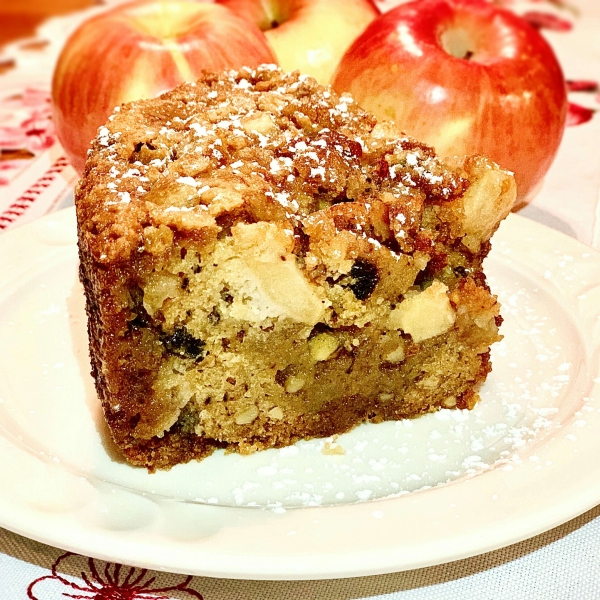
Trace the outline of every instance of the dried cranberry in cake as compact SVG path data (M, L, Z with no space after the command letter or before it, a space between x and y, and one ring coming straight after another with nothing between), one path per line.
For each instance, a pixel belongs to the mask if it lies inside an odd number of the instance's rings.
M94 142L76 198L82 280L86 291L92 368L111 434L129 462L152 470L207 456L217 447L245 453L294 443L297 439L341 433L364 421L413 417L442 408L471 408L477 400L477 391L490 369L489 348L499 338L499 305L487 286L481 266L494 230L508 213L516 195L512 176L481 156L442 162L429 147L398 134L392 123L378 122L346 95L340 96L308 77L269 66L208 75L155 99L124 105L113 114Z

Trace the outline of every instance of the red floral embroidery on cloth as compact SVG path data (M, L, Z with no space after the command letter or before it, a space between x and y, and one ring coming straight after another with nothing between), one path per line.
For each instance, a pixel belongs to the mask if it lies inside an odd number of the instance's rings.
M570 32L573 27L571 22L558 16L553 14L535 11L528 11L521 15L530 25L537 29L546 29L559 32Z
M570 92L597 92L599 88L598 82L590 80L567 80L566 82L567 90Z
M52 574L41 577L33 581L28 587L27 596L30 600L52 600L58 597L57 592L64 598L86 600L157 600L190 599L203 600L203 596L189 586L194 577L188 576L176 585L166 586L160 584L157 580L165 575L131 567L127 567L117 563L106 563L71 553L65 553L56 560L52 567ZM70 566L80 572L80 579L59 573L58 571ZM70 561L72 565L63 565Z
M566 126L573 126L583 124L590 121L598 109L587 107L573 102L569 102L568 108ZM567 92L579 92L596 94L599 89L599 85L597 81L591 80L566 80ZM596 95L595 101L600 103L600 97Z
M14 174L25 166L29 159L25 158L5 159L7 155L18 152L28 154L32 157L40 154L54 144L56 139L54 125L52 121L50 93L46 90L26 88L23 92L0 100L0 170L7 175ZM10 180L0 172L0 185L7 185Z
M587 122L591 120L597 110L582 106L578 104L570 102L568 106L566 125L571 126L579 125Z

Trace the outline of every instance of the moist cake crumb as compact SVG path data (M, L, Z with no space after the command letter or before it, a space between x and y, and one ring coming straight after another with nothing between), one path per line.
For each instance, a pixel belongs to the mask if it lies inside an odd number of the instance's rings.
M86 294L92 371L111 433L128 462L154 470L207 456L217 448L244 453L291 444L302 438L333 436L364 422L413 417L443 408L472 408L478 400L477 390L490 370L489 346L499 339L500 307L488 288L482 268L492 235L516 198L513 176L480 155L441 161L429 147L399 133L391 122L379 122L346 95L340 96L306 76L266 66L212 74L153 99L122 105L97 132L76 197L82 280Z

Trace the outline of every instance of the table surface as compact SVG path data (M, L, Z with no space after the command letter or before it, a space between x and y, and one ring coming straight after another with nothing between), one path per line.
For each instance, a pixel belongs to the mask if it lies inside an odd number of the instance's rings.
M73 555L0 529L0 596L9 600L33 599L92 598L107 600L149 600L161 598L184 598L268 600L337 600L365 598L392 600L447 600L461 598L472 600L525 600L600 599L600 505L557 528L513 546L457 562L393 574L331 581L267 582L215 579L138 571ZM42 52L46 41L33 37L37 27L50 17L87 9L100 3L89 0L20 1L0 0L0 74L0 147L0 182L0 232L72 203L72 188L76 178L51 135L49 116L38 108L47 105L47 81L32 68L40 59L32 51L38 45ZM600 117L592 112L600 106L600 98L580 95L570 98L590 110L588 121L567 131L557 160L563 167L550 172L540 193L521 214L560 230L590 246L600 248L599 208L600 172ZM576 22L577 43L557 32L545 31L553 44L570 79L600 80L600 42L594 32L600 31L600 8L594 0L573 1L585 18L578 23L573 6L550 0L530 2L527 9L543 10ZM37 119L45 120L48 136L32 144L29 138L17 149L2 145L2 126L8 122L14 135L24 117L25 105L37 107ZM581 182L575 197L564 181L564 169L579 173ZM124 573L130 580L141 577L137 591L123 588ZM19 95L30 102L14 105L15 89L20 89ZM15 47L15 41L27 40L22 48ZM592 154L587 162L580 157ZM41 179L48 183L40 187Z

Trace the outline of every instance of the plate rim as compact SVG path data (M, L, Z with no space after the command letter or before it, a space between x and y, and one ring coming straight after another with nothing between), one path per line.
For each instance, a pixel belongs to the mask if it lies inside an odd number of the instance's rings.
M421 514L441 503L452 504L465 486L474 493L487 486L511 487L511 473L516 470L543 484L546 470L541 477L531 461L519 464L507 464L512 470L497 467L432 488L398 497L330 507L309 507L277 511L247 507L210 506L175 500L152 499L161 520L172 516L174 504L192 506L196 518L213 520L217 509L218 519L237 523L236 527L253 532L256 528L292 545L288 556L250 554L235 546L230 527L223 526L217 533L194 543L162 538L159 531L134 530L123 533L95 528L91 536L78 511L64 514L46 513L33 514L31 509L11 501L10 495L0 491L0 526L40 542L96 558L145 568L212 577L269 580L327 579L381 574L431 566L462 559L510 545L539 534L580 515L600 503L600 464L589 470L587 476L574 483L577 490L538 505L534 514L522 514L510 524L503 520L510 508L507 496L491 501L487 518L475 512L468 515L472 522L461 532L453 529L448 538L435 540L435 523L422 523L422 539L411 542L409 554L400 533L396 547L390 537L408 516L413 514L416 500ZM11 280L40 260L42 250L45 258L75 243L72 235L54 243L49 252L48 241L39 241L41 232L53 227L72 233L75 217L73 208L68 208L0 235L0 281ZM523 259L523 251L534 242L539 255L541 246L555 245L564 254L585 254L600 273L600 252L557 231L513 213L502 226L493 241L496 245L511 244L512 260ZM362 550L351 543L348 524L370 526L383 536L378 546L372 536L367 536L370 546ZM600 427L600 399L596 355L588 381L593 390L590 396L595 411L588 419ZM541 454L562 441L569 448L565 440L575 426L571 423L564 425L542 445ZM22 450L10 442L0 431L0 460ZM318 552L310 551L312 539L324 529L331 536L327 543L317 538ZM525 256L524 269L537 269L536 256ZM9 257L15 255L15 250L21 250L26 258L18 265L12 264ZM597 344L600 326L584 332ZM595 442L592 429L582 437L587 445ZM599 277L588 289L600 288ZM473 506L464 505L460 517ZM307 528L303 535L297 535L302 526ZM582 450L580 441L572 448ZM595 447L600 450L600 439Z

